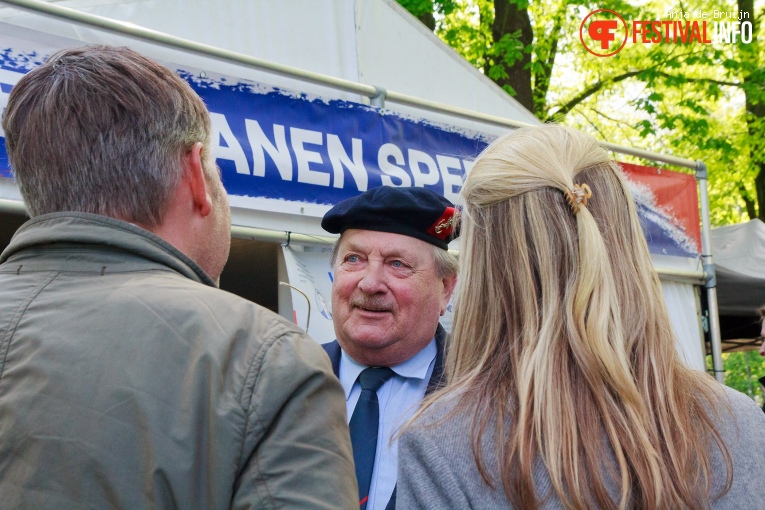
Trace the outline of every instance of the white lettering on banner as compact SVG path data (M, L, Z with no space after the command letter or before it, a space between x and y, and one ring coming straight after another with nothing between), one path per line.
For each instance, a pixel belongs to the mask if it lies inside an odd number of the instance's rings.
M246 141L235 136L227 119L223 114L211 112L213 151L216 158L233 162L237 173L257 177L266 177L266 153L275 166L282 181L289 182L296 181L293 167L297 166L297 182L327 187L331 186L341 189L351 185L345 179L347 173L360 193L368 190L370 176L364 161L364 139L350 137L350 148L347 144L347 139L335 134L326 134L326 147L324 143L325 133L272 123L272 130L264 129L258 121L244 118ZM398 145L389 142L382 145L376 153L381 185L394 187L431 186L443 185L443 196L456 203L465 177L472 168L474 162L443 154L432 154L416 149L407 149L406 155ZM250 169L246 153L247 148L251 151L253 163Z
M241 146L232 131L224 115L211 112L212 136L212 151L216 158L230 160L234 162L237 173L250 175L246 156ZM225 145L220 144L222 139Z
M332 165L334 174L334 181L333 186L336 188L344 188L344 174L343 167L348 168L356 183L357 189L362 192L366 191L368 186L368 175L365 167L363 163L362 140L358 138L352 138L352 162L345 150L338 136L333 134L327 134L327 149L330 161Z
M433 185L438 183L439 179L439 173L435 161L428 154L418 150L412 149L408 150L409 165L413 178L415 187L423 187L426 185ZM427 172L421 171L423 165L427 168Z
M272 144L265 134L257 121L249 119L245 119L245 123L248 139L251 146L253 157L253 176L265 177L265 160L264 149L270 157L276 166L282 179L286 181L291 181L293 174L293 163L286 140L285 130L284 126L277 124L273 125L274 140L276 145Z
M405 164L404 156L400 148L394 144L390 143L386 143L379 148L378 155L378 165L380 169L385 175L381 175L381 180L383 185L397 187L411 187L411 179L409 175L404 169L397 166L390 162L390 157L393 156L397 164L401 165ZM397 178L400 182L394 184L392 177Z
M444 197L455 203L458 198L458 194L461 188L463 182L461 173L449 172L452 170L461 171L462 167L459 159L454 157L446 156L438 154L436 158L443 182L444 193Z
M296 157L298 174L298 182L323 186L329 186L331 176L327 173L310 169L310 163L315 163L322 164L323 160L320 153L308 150L304 146L305 144L316 145L322 145L323 135L321 132L290 127L290 135L293 151Z

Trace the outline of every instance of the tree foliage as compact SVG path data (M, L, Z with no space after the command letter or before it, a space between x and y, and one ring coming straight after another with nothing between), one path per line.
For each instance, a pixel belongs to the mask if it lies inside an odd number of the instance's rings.
M725 353L722 356L725 369L725 384L747 395L758 403L761 407L765 397L765 389L758 381L759 377L765 376L765 359L756 351L752 351Z
M765 46L763 40L763 5L752 0L724 1L713 6L700 0L679 3L655 0L630 3L620 0L611 0L608 5L582 0L400 0L401 4L422 20L428 17L436 34L543 121L559 121L584 130L605 141L705 161L709 170L711 217L714 225L740 222L757 216L765 221ZM748 44L630 44L613 57L600 58L588 53L579 40L579 28L586 14L604 7L618 12L627 20L668 20L667 11L745 11L754 27L753 41Z
M674 1L650 0L638 2L611 0L606 4L580 0L398 0L405 7L429 25L440 38L542 120L562 122L588 132L605 141L705 162L709 171L710 212L713 225L735 223L758 217L765 220L765 0L723 0L712 5L701 0ZM751 44L629 44L615 56L599 58L587 52L579 40L579 27L587 14L602 7L616 11L626 20L668 20L668 11L741 11L747 13L754 28ZM765 359L753 352L723 354L726 383L762 403L763 391L756 378L765 375Z

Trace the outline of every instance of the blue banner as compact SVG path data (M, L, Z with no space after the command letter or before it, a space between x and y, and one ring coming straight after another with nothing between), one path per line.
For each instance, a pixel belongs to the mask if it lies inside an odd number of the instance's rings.
M181 70L180 74L203 99L211 113L213 125L213 150L222 173L224 185L230 195L325 205L331 205L369 189L380 186L421 186L429 188L455 201L464 177L475 158L491 139L487 136L436 125L426 121L406 118L391 112L348 101L332 101L248 82L233 82L225 78L198 78L198 73ZM6 50L0 53L0 92L6 97L17 80L42 60L38 57L13 55ZM0 176L11 177L4 144L0 150Z
M216 81L195 79L190 73L180 73L203 99L211 112L213 123L213 150L223 174L224 184L231 195L246 196L331 205L369 189L380 186L420 186L429 188L455 201L465 174L490 139L475 133L465 133L401 116L361 104L338 100L330 101L282 90L246 84L227 85Z

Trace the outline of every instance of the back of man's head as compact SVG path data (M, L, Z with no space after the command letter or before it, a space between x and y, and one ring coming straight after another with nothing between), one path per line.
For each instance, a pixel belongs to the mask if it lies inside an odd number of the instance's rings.
M167 203L181 176L181 157L197 142L203 142L206 155L210 154L210 119L203 102L187 83L168 69L129 49L105 46L89 46L57 52L43 65L24 76L12 89L3 118L3 126L10 163L30 216L62 211L77 211L105 215L151 227L161 224ZM205 170L211 172L216 167L210 162Z

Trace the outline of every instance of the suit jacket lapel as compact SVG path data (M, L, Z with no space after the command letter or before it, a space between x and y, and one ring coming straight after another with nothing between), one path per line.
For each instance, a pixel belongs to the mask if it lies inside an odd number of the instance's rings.
M322 345L322 346L328 355L330 359L333 371L336 377L339 377L339 367L341 356L341 349L337 340L333 341Z
M433 371L426 390L426 395L429 394L445 385L444 370L444 361L445 347L448 335L442 326L439 323L435 336L437 351Z

